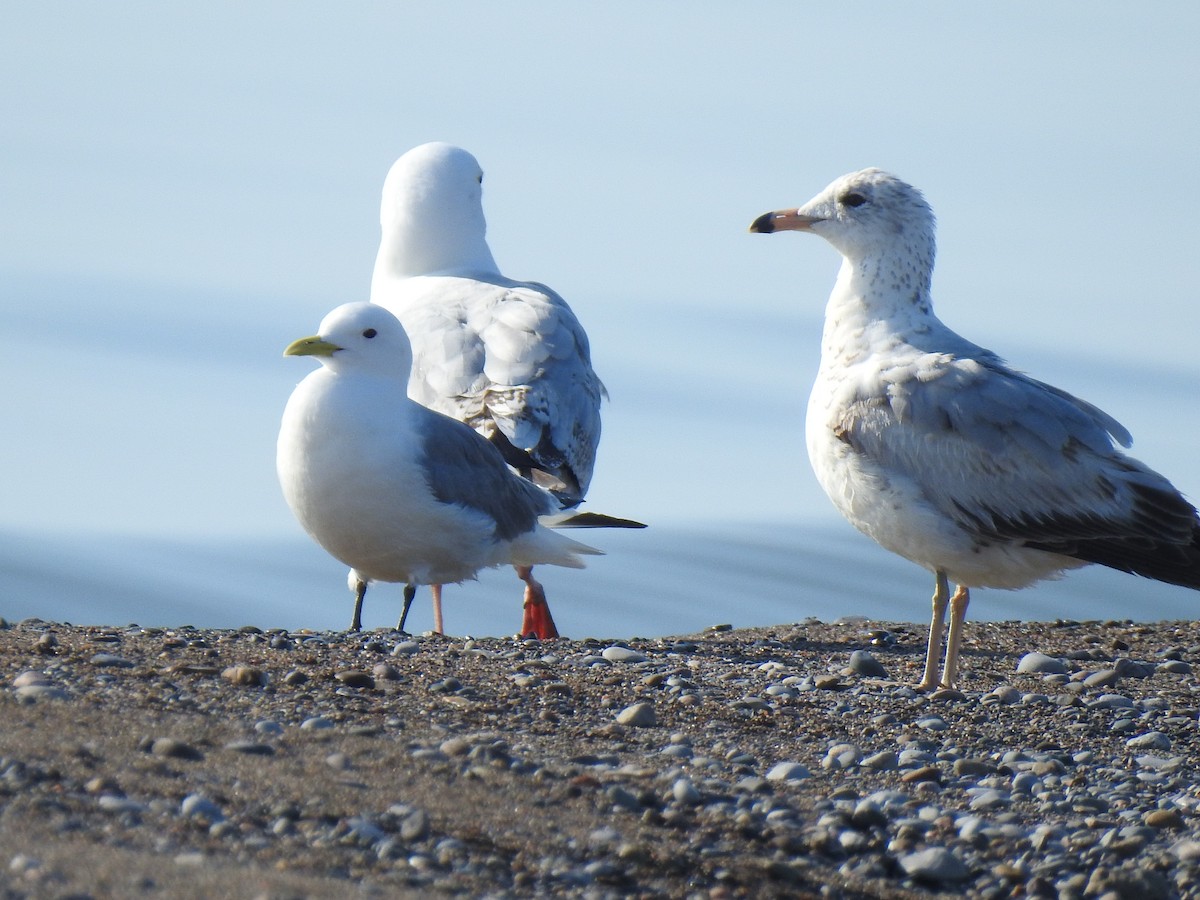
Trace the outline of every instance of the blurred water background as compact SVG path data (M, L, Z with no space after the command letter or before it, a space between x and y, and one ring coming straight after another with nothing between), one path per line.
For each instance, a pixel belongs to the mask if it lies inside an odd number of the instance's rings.
M490 245L506 274L548 282L568 299L591 334L595 363L611 394L589 508L648 521L647 531L587 533L607 554L581 572L540 568L560 630L571 637L683 634L720 622L745 627L853 615L926 622L932 576L881 550L840 520L814 482L803 447L803 411L819 353L820 316L837 268L836 253L816 238L746 234L757 214L805 201L836 176L870 164L888 168L925 190L941 223L934 300L946 323L1026 370L1098 404L1133 430L1136 454L1200 500L1200 392L1196 117L1180 113L1200 92L1200 7L1176 7L1170 17L1116 3L968 5L764 4L750 9L703 3L679 10L621 1L590 9L533 1L519 11L465 2L339 4L212 1L201 6L26 4L12 10L0 41L0 284L5 382L0 405L0 616L114 624L344 628L352 607L342 568L302 535L280 498L272 464L281 407L311 363L280 356L338 303L366 298L377 239L378 190L394 157L435 138L465 145L483 162ZM1195 618L1200 594L1094 569L1022 592L977 591L971 619ZM520 585L509 570L446 591L447 629L456 634L511 634L519 622ZM366 625L394 625L401 589L381 585L367 597ZM428 595L422 591L409 627L430 627Z

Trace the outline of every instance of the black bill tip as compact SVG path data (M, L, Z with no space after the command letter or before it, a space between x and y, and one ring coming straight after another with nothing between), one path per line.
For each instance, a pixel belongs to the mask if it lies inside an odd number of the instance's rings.
M775 231L775 226L774 221L776 217L776 212L768 212L758 217L751 225L749 229L750 233L771 233Z

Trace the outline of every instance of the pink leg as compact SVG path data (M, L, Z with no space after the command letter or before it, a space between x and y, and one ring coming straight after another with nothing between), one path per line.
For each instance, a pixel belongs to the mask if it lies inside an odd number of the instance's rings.
M438 584L432 584L430 588L433 604L434 628L434 632L438 634L443 634L443 620L441 598L442 585Z
M542 585L533 578L531 566L514 566L516 572L526 585L524 600L524 612L521 633L522 637L531 635L543 640L558 638L559 634L549 609Z

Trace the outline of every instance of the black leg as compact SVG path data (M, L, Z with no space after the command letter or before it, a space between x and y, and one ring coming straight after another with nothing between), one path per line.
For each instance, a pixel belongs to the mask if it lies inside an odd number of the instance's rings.
M407 584L404 589L403 598L403 606L397 629L400 633L405 633L405 624L408 613L416 592L416 586L411 584Z
M367 588L367 582L359 580L356 585L354 613L350 630L357 632L361 630L361 616L362 606Z

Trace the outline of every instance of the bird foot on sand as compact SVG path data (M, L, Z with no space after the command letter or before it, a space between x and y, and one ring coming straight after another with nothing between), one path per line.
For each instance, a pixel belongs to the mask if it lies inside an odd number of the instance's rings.
M526 581L523 622L520 633L522 637L535 637L541 640L557 639L559 635L547 603L544 590L538 582L529 577Z

